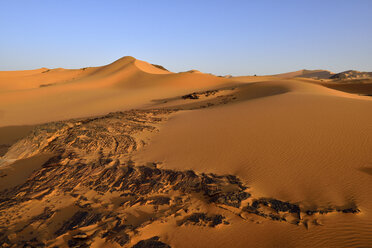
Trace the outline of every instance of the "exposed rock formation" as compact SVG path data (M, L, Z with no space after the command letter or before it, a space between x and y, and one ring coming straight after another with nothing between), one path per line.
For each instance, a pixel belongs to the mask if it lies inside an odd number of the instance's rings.
M131 248L170 248L170 246L160 241L159 242L159 237L156 236L146 240L143 240L139 242Z
M186 95L182 96L183 99L198 99L202 96L208 97L212 95L214 95L219 91L217 90L208 90L210 91L200 92L196 92Z
M331 76L330 79L342 80L353 79L365 79L372 78L372 72L362 72L353 70L349 70L347 71L342 72Z
M157 132L159 124L167 119L173 110L141 110L124 112L112 113L102 117L56 122L38 126L29 135L12 146L5 155L5 159L16 159L27 158L45 153L54 154L51 158L19 185L7 188L0 192L0 244L4 246L17 247L29 246L34 247L54 246L58 242L65 242L70 247L89 247L97 238L122 246L130 246L132 238L137 234L139 229L158 221L175 220L178 226L187 225L206 226L211 228L229 225L231 221L224 215L232 213L246 220L250 214L272 220L306 225L309 220L316 221L316 213L324 214L334 211L345 213L355 213L359 212L356 206L348 207L329 207L325 209L303 209L300 205L269 198L255 198L247 185L236 176L199 173L192 171L178 171L159 168L158 163L150 162L145 165L137 165L131 158L131 154L145 144L153 132ZM155 237L137 243L132 247L171 247ZM195 202L203 206L214 206L225 214L202 211L195 207ZM132 213L139 213L137 217Z

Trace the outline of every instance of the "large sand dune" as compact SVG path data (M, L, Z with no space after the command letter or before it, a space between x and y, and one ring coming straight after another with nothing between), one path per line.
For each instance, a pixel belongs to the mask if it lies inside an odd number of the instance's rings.
M229 83L229 80L201 73L171 73L151 65L146 62L137 60L132 57L124 57L107 66L71 70L61 69L42 69L27 71L0 72L0 126L41 123L49 121L101 114L114 111L141 107L150 103L152 99L169 97L175 95L222 85Z
M324 79L328 79L335 74L327 70L308 70L304 69L302 70L291 72L273 75L274 77L281 78L297 78L295 77L304 78L309 78Z
M128 247L152 244L175 247L372 247L372 132L372 97L326 88L314 80L294 78L301 74L280 76L221 78L206 74L189 72L173 73L131 57L125 57L109 65L76 70L46 69L0 73L0 142L4 153L0 160L0 208L3 213L0 217L0 242L17 245L42 243L48 246L87 245L94 247ZM99 117L85 118L114 111L123 111ZM34 124L57 121L41 125Z

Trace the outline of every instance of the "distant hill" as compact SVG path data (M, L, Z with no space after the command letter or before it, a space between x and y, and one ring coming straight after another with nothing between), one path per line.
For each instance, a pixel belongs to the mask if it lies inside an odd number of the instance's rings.
M303 69L305 70L302 70L291 72L273 75L274 77L283 78L303 78L324 79L344 80L361 79L368 79L372 78L372 72L362 72L354 70L350 70L338 73L334 73L327 70L309 70Z
M346 71L332 75L330 78L331 79L343 80L352 79L367 79L372 78L372 72L362 72L353 70L350 70Z

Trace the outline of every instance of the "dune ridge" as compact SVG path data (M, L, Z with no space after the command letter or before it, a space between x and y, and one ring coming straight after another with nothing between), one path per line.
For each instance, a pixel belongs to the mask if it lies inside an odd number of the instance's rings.
M92 67L68 70L68 69L53 70L43 73L43 70L38 70L26 75L22 72L0 72L0 126L34 124L63 119L104 114L113 111L142 107L150 103L154 94L164 98L179 94L185 94L191 91L215 87L231 83L229 80L202 73L173 73L165 71L142 61L126 56L108 65L100 67Z

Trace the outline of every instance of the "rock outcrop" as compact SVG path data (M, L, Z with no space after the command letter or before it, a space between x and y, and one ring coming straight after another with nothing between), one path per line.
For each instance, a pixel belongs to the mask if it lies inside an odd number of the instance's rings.
M353 70L350 70L346 71L332 75L330 78L330 79L341 80L360 79L367 79L372 78L372 72L362 72Z
M270 198L257 198L250 190L247 184L234 175L222 175L201 173L189 170L179 171L160 168L158 161L139 165L131 157L132 153L145 145L152 134L158 131L159 124L165 121L174 111L162 109L163 110L143 110L113 113L100 117L49 123L38 126L26 137L10 147L4 158L11 159L27 158L46 153L52 154L51 158L35 171L23 183L0 191L0 244L4 247L47 247L55 245L56 240L63 241L70 247L90 247L97 238L122 246L130 247L132 238L138 234L138 230L155 222L174 220L177 226L190 225L220 228L231 224L228 216L232 214L244 220L254 216L272 221L278 221L307 226L310 220L316 222L316 214L325 214L329 212L352 213L360 212L356 206L306 209L295 203L286 202ZM159 240L159 236L136 243L133 247L171 247ZM218 210L206 212L213 207Z

